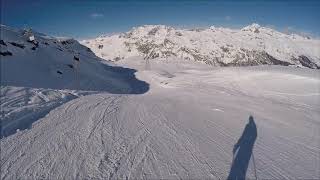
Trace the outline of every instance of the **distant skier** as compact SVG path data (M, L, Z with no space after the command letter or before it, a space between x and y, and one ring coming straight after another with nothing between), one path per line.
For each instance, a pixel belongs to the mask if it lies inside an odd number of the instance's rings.
M233 156L235 157L233 160L232 167L231 167L229 175L227 179L230 180L243 180L246 178L246 174L249 163L252 153L254 144L257 137L257 130L256 125L252 116L251 117L250 115L248 124L246 126L242 135L234 146L233 151Z

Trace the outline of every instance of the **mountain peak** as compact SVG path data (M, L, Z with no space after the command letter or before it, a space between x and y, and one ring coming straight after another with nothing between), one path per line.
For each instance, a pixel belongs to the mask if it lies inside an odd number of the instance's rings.
M259 30L261 27L259 24L255 23L252 24L247 26L241 29L243 31L248 31L252 32L259 33Z
M217 28L213 25L208 28L211 30L215 30Z
M306 41L306 39L292 37L272 29L262 27L258 24L254 23L241 29L216 28L212 26L208 29L175 29L169 26L161 25L146 25L134 28L130 31L122 35L110 37L106 37L98 40L89 40L86 45L92 49L99 57L115 61L135 56L140 56L153 59L158 58L167 58L171 56L181 59L192 60L213 65L223 66L232 65L284 64L299 64L299 61L306 60L310 64L315 63L320 64L320 55L318 49L320 41L311 39ZM309 67L316 67L314 64ZM300 56L308 58L299 58Z

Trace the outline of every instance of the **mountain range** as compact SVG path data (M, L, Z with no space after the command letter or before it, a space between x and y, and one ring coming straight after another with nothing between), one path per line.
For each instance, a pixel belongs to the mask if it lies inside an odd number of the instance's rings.
M194 29L179 29L163 25L146 25L134 28L128 32L109 36L103 35L97 38L80 41L82 44L90 48L97 56L110 61L118 61L130 57L141 56L147 59L162 59L170 57L195 61L215 66L240 66L263 65L277 65L305 67L316 69L320 69L320 40L296 34L286 34L267 27L263 27L257 24L252 24L241 29L233 29L211 26L210 28Z

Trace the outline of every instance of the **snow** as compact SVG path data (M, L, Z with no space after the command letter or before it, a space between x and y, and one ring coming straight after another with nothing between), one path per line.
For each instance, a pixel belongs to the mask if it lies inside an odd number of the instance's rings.
M33 35L29 37L30 42L31 41L34 41L35 39L35 37Z
M311 69L277 66L232 67L214 67L178 58L150 59L148 66L143 58L135 56L118 61L116 65L101 60L90 53L86 54L83 46L75 44L70 49L80 56L80 71L82 82L77 86L72 86L73 74L63 69L61 64L72 62L74 53L68 54L65 46L61 46L64 51L59 54L60 50L53 50L56 45L49 43L57 39L43 39L50 44L50 48L40 44L39 48L33 51L29 48L21 49L9 45L7 49L13 52L13 56L1 56L1 129L9 133L0 139L1 152L0 157L1 179L162 179L224 179L239 172L233 168L242 163L241 169L247 166L246 177L253 179L318 179L320 175L320 111L320 71ZM47 70L57 66L63 73L63 77ZM12 38L4 41L15 41L26 42L12 33ZM239 141L240 149L233 154L234 146ZM250 115L256 126L248 125ZM21 72L14 69L21 66ZM252 146L245 143L249 141Z
M307 57L320 66L320 40L313 39L295 34L285 34L270 28L261 26L257 24L253 24L240 29L233 29L217 27L212 26L206 29L195 29L191 30L185 29L177 29L162 25L148 25L137 27L126 33L109 36L103 36L93 39L81 41L82 44L90 48L101 58L112 61L116 61L127 58L137 56L147 57L148 55L160 57L164 58L169 56L182 59L187 59L215 65L216 61L227 64L242 57L244 61L250 59L250 52L255 51L267 53L276 59L298 65L301 64L293 59L303 55ZM99 48L99 45L103 45L103 48Z
M47 114L51 110L60 105L70 100L83 95L101 92L106 92L119 94L128 93L141 93L147 91L148 87L146 83L135 78L135 70L132 69L119 67L114 64L103 61L76 41L71 39L57 39L34 32L38 46L32 42L28 42L28 36L25 36L23 31L10 28L6 26L1 26L1 37L6 45L1 45L1 52L4 50L11 52L12 56L1 56L1 92L0 96L1 100L1 137L10 135L18 129L25 129L30 127L33 122ZM16 43L23 46L23 48L17 47L10 43ZM80 59L76 62L75 57Z

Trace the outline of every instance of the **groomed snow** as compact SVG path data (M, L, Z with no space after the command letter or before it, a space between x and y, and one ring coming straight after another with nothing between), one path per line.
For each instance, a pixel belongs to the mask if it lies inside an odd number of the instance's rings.
M174 59L150 61L148 66L141 58L137 57L120 61L119 65L139 70L135 74L138 79L147 82L151 88L143 94L112 94L103 92L74 99L54 109L33 124L31 129L21 131L1 139L1 179L33 179L37 178L50 179L140 179L144 178L151 179L202 179L206 178L223 179L236 172L230 171L233 159L235 165L238 160L232 153L233 148L244 131L250 115L256 125L256 139L250 142L255 145L251 148L253 156L248 163L247 178L270 179L318 179L320 175L320 131L319 92L320 82L319 71L299 68L270 66L229 68L215 68Z
M73 39L50 37L40 33L15 29L1 25L1 53L0 57L1 69L1 84L0 95L1 107L1 127L0 138L13 134L18 130L22 130L30 127L33 122L44 116L50 111L60 105L73 99L84 95L105 92L116 94L136 94L148 91L148 84L135 78L134 69L120 67L102 60L95 56L93 52ZM31 33L35 41L28 41ZM10 52L12 55L3 55L2 52Z

